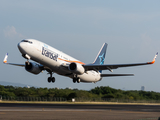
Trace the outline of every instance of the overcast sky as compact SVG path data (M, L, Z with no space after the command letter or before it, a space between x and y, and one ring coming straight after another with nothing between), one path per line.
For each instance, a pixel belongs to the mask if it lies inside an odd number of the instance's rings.
M148 0L135 0L131 1L125 0L81 0L79 1L71 0L0 0L0 42L1 40L0 49L0 58L2 62L7 51L9 54L8 62L17 63L25 63L26 60L22 57L17 47L18 42L26 38L31 38L39 40L48 44L87 64L93 62L101 47L104 42L108 43L107 53L106 55L105 64L133 63L142 62L148 62L152 60L156 52L160 51L160 1L156 0L152 1ZM55 88L53 87L64 88L68 87L89 90L98 86L109 86L117 89L134 90L140 90L143 85L147 91L155 91L160 92L160 55L154 65L125 68L120 68L114 71L114 73L132 73L136 75L133 77L109 77L103 78L101 82L93 83L73 83L70 78L65 77L54 74L56 81L55 83L48 83L47 81L48 75L46 71L38 75L34 75L28 72L22 67L5 65L1 62L0 66L1 70L0 75L0 81L4 81L24 84L42 87ZM103 73L111 73L108 71L103 71Z

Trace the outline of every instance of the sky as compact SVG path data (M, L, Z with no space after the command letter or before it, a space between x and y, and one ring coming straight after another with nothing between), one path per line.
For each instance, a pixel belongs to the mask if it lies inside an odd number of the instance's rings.
M115 64L147 62L151 61L157 52L160 52L160 10L160 1L156 0L152 1L148 0L106 0L79 0L81 1L70 0L0 0L0 40L1 41L0 48L0 57L1 61L0 66L1 70L0 75L0 81L25 84L39 87L56 88L68 88L66 87L76 88L84 90L89 90L99 86L109 86L113 88L125 90L140 90L141 86L145 86L145 91L153 91L160 92L160 56L157 57L155 64L146 66L123 68L113 70L113 73L120 73L124 74L128 73L135 74L135 76L119 77L106 77L102 79L102 81L95 83L73 83L72 79L55 74L56 82L54 83L48 83L47 79L49 76L46 71L37 75L32 74L26 71L23 67L11 66L3 64L3 60L6 53L9 53L8 62L23 64L27 60L23 58L16 45L23 39L30 38L39 40L87 64L93 62L100 49L104 42L108 44L105 62L105 64ZM102 73L109 73L111 72L106 70Z

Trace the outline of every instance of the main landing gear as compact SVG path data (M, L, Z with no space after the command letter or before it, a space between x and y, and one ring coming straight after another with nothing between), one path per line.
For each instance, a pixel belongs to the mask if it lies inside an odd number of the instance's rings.
M76 77L73 78L73 83L77 83L75 82L80 83L80 78Z
M50 82L54 83L55 81L55 77L52 77L52 72L49 72L50 76L49 78L48 76L48 80L49 84Z
M50 82L54 83L55 81L55 77L48 77L48 81L50 84Z

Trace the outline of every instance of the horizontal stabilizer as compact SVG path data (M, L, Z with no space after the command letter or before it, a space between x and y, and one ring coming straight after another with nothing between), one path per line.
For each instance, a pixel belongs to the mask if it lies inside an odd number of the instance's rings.
M101 74L101 77L108 77L121 76L134 76L134 74Z

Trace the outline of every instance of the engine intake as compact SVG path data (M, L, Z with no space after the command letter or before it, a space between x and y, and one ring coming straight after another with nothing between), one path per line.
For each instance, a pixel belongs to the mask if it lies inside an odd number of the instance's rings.
M74 62L69 65L69 70L74 73L77 74L81 75L81 73L82 75L85 71L84 67L80 64L74 63Z
M26 72L27 71L34 74L39 74L42 70L39 65L39 64L31 62L26 62L25 65Z

